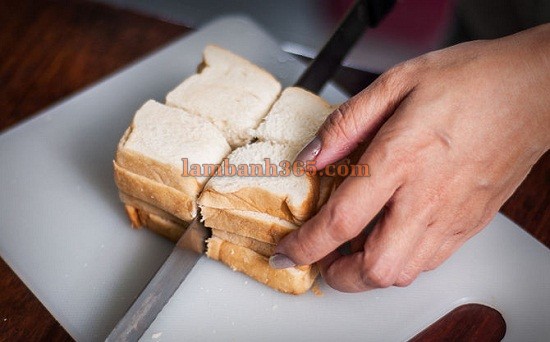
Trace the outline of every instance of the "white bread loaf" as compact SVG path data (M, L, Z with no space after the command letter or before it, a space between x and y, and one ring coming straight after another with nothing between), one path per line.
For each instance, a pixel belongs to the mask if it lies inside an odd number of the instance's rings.
M334 186L333 180L309 176L244 177L216 176L207 181L207 177L182 177L182 158L187 158L189 164L219 164L226 155L230 164L260 164L265 168L264 157L277 166L277 171L284 171L278 164L282 161L291 163L304 144L308 142L333 108L321 98L300 88L286 88L279 96L280 85L270 74L242 58L215 46L207 46L199 72L186 80L167 95L166 106L150 100L136 114L131 126L120 141L114 163L116 181L129 218L135 227L145 226L173 241L178 241L191 219L197 215L197 202L200 206L205 225L212 228L213 236L208 242L207 255L279 291L297 294L308 291L318 273L316 266L308 265L276 271L270 267L268 261L280 239L303 223L325 202ZM249 143L253 137L257 142Z
M190 163L202 163L219 164L231 149L220 131L208 121L179 109L169 107L154 101L150 100L138 110L129 128L119 142L114 163L115 180L120 191L152 205L188 222L197 215L196 200L207 179L206 177L182 177L182 158L187 158Z
M203 62L198 74L191 76L169 93L166 98L166 103L171 106L182 108L193 114L206 118L221 130L232 147L244 145L251 140L251 130L257 127L260 122L267 113L280 93L281 85L271 74L255 65L245 59L217 46L209 45L204 50Z

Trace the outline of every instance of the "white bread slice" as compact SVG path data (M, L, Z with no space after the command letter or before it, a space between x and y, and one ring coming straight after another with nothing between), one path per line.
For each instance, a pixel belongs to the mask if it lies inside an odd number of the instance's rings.
M253 131L253 135L262 141L271 141L287 145L296 145L301 148L313 138L320 127L327 117L336 108L319 96L303 89L296 87L289 87L284 90L267 115L257 129Z
M246 177L232 176L213 176L205 187L199 199L199 206L223 209L232 209L261 212L298 224L308 219L316 207L319 190L317 177L313 177L306 174L299 176L292 174L285 176L250 176ZM266 172L265 158L269 158L271 164L278 165L284 161L291 162L298 151L296 147L269 142L258 142L235 149L227 158L229 166L260 164ZM282 171L282 168L277 168L277 171Z
M306 144L311 141L322 124L331 113L336 109L338 105L332 105L319 96L301 88L295 87L289 87L284 90L267 115L259 126L252 134L260 141L273 141L281 144L297 146L301 149ZM335 177L321 176L319 179L319 197L316 206L317 210L325 203L334 189L335 181Z
M212 236L217 237L221 239L240 246L245 247L254 251L261 255L268 257L274 254L274 252L276 245L271 244L253 239L253 238L246 237L239 235L230 233L222 230L212 229Z
M263 242L276 245L281 239L289 233L298 228L298 226L290 222L264 213L230 209L220 209L208 207L202 207L201 212L205 226L235 234L241 236L251 238Z
M302 266L281 270L275 270L269 266L268 258L274 251L275 245L269 244L226 232L213 229L213 235L208 241L207 256L224 263L234 270L244 273L256 280L284 293L300 294L306 292L312 285L318 273L316 266ZM186 230L181 224L164 218L143 210L127 205L126 210L131 220L137 227L144 226L156 233L176 242Z
M191 221L197 214L197 209L196 198L188 196L187 194L161 183L128 171L114 162L114 176L115 182L120 192L130 194L134 197L139 199L165 211L172 214L185 221Z
M140 211L141 212L147 212L164 219L178 224L183 229L188 226L189 222L182 220L179 218L146 202L132 196L119 192L119 196L122 201L126 207L131 206ZM139 228L140 226L136 224L130 216L130 220L135 228Z
M166 218L156 215L126 204L125 208L133 226L137 228L144 226L155 233L165 237L173 242L177 242L184 232L188 224L184 224L166 219Z
M245 144L251 140L250 130L256 128L262 119L267 113L281 91L281 85L271 74L255 65L245 59L217 46L209 45L204 50L203 61L199 69L199 73L188 78L168 94L166 98L166 103L171 106L182 108L193 114L206 118L221 130L229 143L233 148Z
M208 178L203 176L199 177L182 176L183 167L182 158L187 158L189 164L219 164L231 149L221 132L206 120L195 116L180 109L172 108L151 100L138 109L131 125L120 140L114 161L115 179L120 191L150 204L176 216L187 222L196 216L196 200L200 191Z
M129 196L125 195L124 199L134 204L126 203L125 208L127 214L133 227L138 228L145 227L154 232L167 238L173 242L177 242L187 228L188 223L181 220L147 204L134 199ZM264 256L270 256L274 253L275 245L260 241L247 237L230 233L222 230L212 229L212 235L218 237L234 244L248 248Z
M269 266L268 257L260 254L246 247L240 246L213 236L208 242L207 256L215 260L219 260L234 270L241 272L262 283L279 291L294 294L301 294L306 292L312 285L318 273L317 266L302 266L283 269L274 269Z

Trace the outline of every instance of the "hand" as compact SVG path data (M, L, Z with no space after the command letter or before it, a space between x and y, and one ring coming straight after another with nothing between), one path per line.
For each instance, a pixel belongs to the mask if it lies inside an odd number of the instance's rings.
M315 160L319 169L344 157L365 141L371 142L357 163L369 165L371 177L348 177L316 215L280 242L270 261L273 267L279 268L318 262L323 276L328 284L341 291L356 292L379 287L408 285L422 272L436 268L467 240L487 225L501 206L527 175L533 165L550 147L550 25L543 26L498 40L470 42L428 54L401 64L386 72L370 86L332 113L313 140L299 156L300 161ZM366 239L361 230L383 209L382 216ZM338 246L351 239L353 254L344 256L337 252Z

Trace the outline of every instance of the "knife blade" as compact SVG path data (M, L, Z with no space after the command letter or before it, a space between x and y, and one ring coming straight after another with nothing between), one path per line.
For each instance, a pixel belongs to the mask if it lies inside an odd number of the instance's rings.
M137 341L148 328L193 268L206 249L206 240L210 235L210 231L200 221L200 214L191 223L177 243L168 258L108 336L106 341ZM358 0L351 9L327 43L305 71L295 85L317 93L330 78L347 53L362 34L367 26L372 26L377 24L382 16L386 14L392 6L387 7L387 3L393 4L396 0Z
M209 232L200 221L198 217L193 220L175 246L167 259L112 331L105 341L137 341L148 328L165 305L193 268L206 249L205 241L210 236Z

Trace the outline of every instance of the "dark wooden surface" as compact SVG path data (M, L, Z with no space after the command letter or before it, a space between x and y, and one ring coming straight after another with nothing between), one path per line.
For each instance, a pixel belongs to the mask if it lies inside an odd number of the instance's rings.
M506 329L505 321L498 311L486 306L475 304L467 304L459 307L453 310L428 328L413 338L410 342L427 342L450 341L499 341L504 337Z
M0 0L0 130L4 130L68 95L94 82L175 38L186 33L190 29L131 12L83 1L64 1ZM72 340L70 337L4 262L0 258L0 341ZM547 154L533 169L531 174L502 209L504 213L546 245L550 246L550 214L548 210L550 181L550 158ZM414 339L418 341L439 340L473 340L496 341L501 339L505 331L504 321L497 311L481 305L468 305L456 309ZM336 78L344 88L353 93L360 89L372 76L354 71L342 69Z

